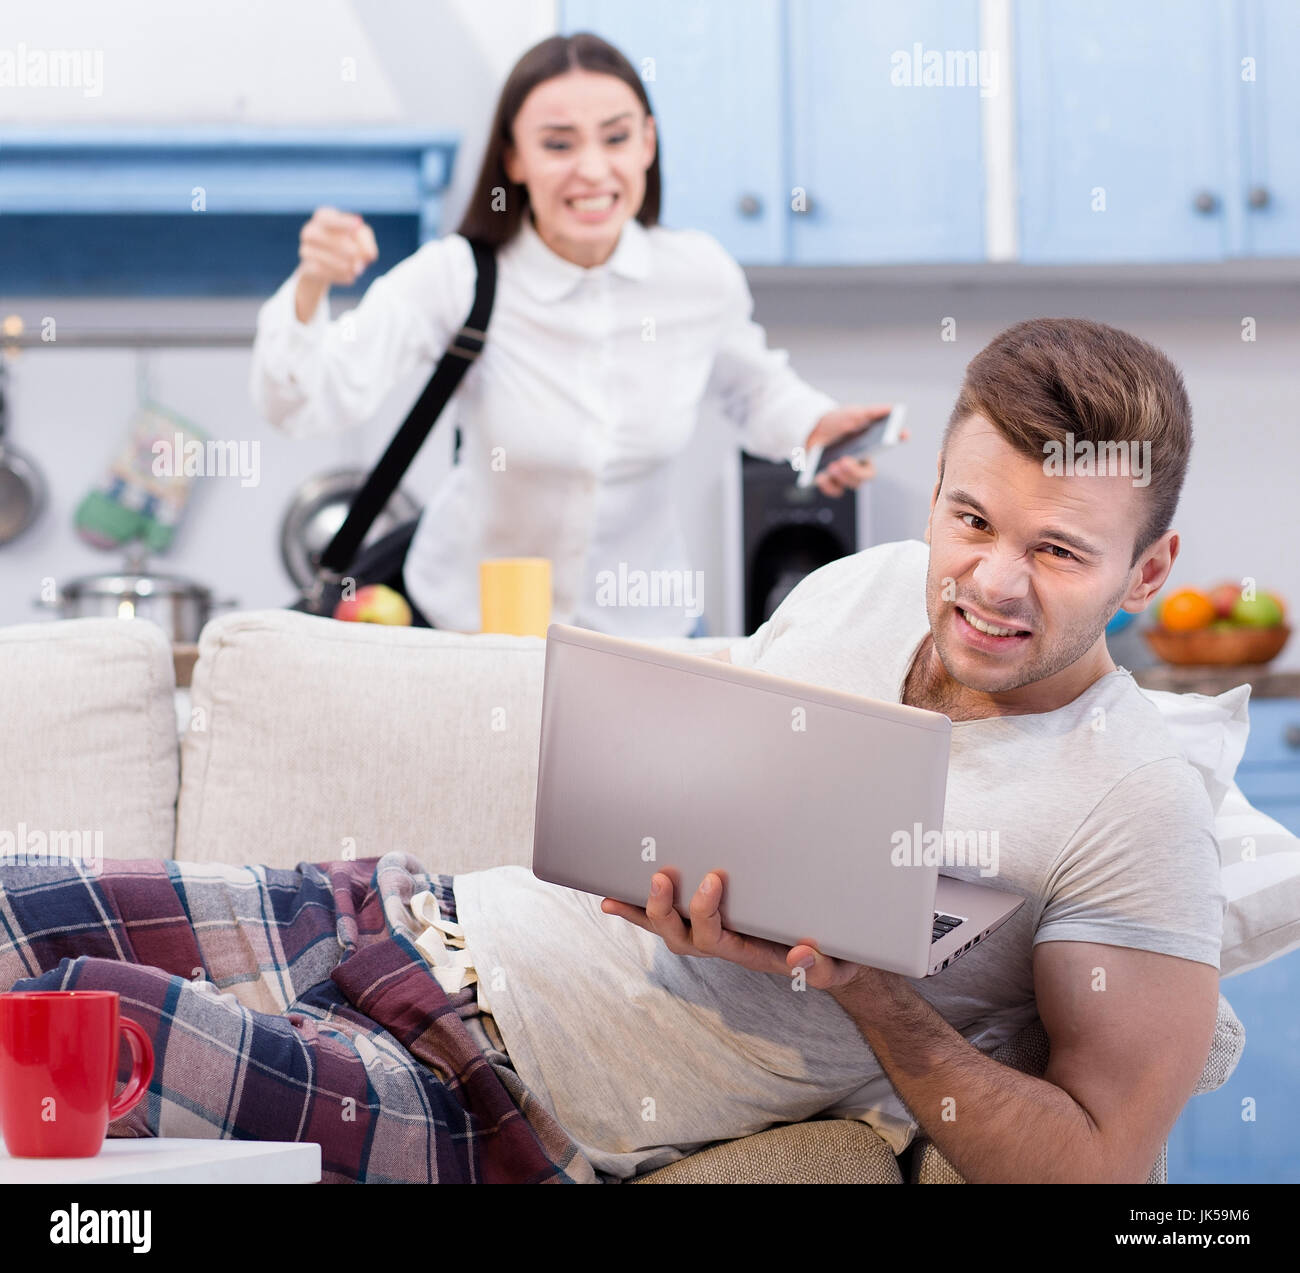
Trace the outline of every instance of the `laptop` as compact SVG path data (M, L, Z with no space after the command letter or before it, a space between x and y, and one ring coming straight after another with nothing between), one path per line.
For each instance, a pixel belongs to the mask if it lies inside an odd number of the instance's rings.
M654 872L677 873L676 908L688 920L690 899L709 870L724 873L722 920L733 931L786 944L809 940L828 955L917 978L937 974L992 934L1025 900L1004 890L942 874L943 820L952 722L942 714L801 683L754 669L561 624L550 624L547 633L532 867L539 880L645 907ZM954 851L970 849L970 835L954 839Z

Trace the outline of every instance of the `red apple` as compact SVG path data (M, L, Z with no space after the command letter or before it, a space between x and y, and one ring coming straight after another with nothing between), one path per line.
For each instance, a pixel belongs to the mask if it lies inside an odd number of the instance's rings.
M409 606L402 595L385 585L367 585L357 590L353 596L340 601L334 610L334 618L341 621L367 622L408 627L412 622L412 614Z
M1217 585L1207 593L1215 609L1216 614L1219 619L1226 619L1230 617L1233 607L1241 595L1241 588L1234 582L1224 582Z

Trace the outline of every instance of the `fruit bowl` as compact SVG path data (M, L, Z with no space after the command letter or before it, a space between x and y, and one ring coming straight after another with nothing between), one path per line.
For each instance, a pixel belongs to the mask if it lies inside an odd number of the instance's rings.
M1144 630L1146 640L1157 656L1167 663L1178 665L1242 665L1267 663L1283 649L1291 633L1291 628L1285 624L1267 627L1243 627L1227 629L1201 629L1182 632L1169 631L1159 627L1151 627Z

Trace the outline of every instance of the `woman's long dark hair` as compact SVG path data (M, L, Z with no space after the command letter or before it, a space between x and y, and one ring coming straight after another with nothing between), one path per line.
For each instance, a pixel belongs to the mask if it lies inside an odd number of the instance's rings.
M504 150L513 141L513 123L527 95L540 83L576 69L613 75L627 84L638 97L648 115L654 115L644 87L632 64L611 44L591 32L580 32L569 35L555 35L540 42L520 57L501 90L476 186L457 231L462 236L500 247L517 233L528 205L527 186L512 182L505 171ZM661 193L659 138L653 160L646 172L645 196L635 219L648 228L658 223ZM505 190L505 209L493 209L494 191Z

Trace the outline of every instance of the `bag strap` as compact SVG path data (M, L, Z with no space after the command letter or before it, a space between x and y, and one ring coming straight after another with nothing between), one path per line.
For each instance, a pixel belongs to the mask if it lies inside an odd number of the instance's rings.
M347 569L370 528L387 503L466 372L483 348L495 293L497 260L492 245L471 239L477 274L474 300L467 318L448 346L429 381L350 506L346 519L320 557L321 574L329 573L337 583Z

